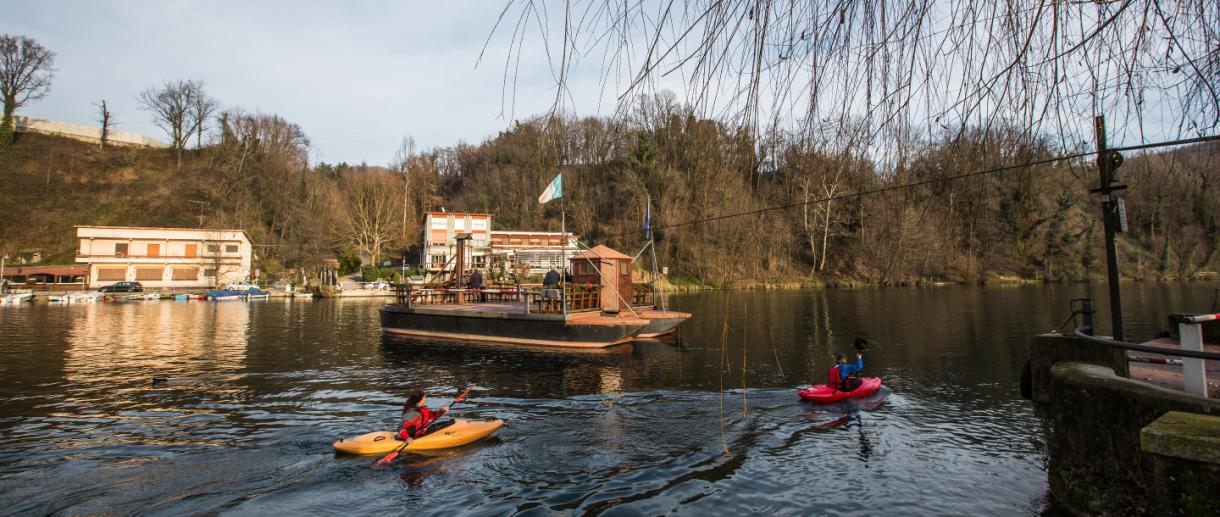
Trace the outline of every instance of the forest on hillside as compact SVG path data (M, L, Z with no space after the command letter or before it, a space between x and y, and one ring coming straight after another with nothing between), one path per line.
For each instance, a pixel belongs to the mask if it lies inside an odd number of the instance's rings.
M878 157L852 146L849 139L773 134L758 138L748 129L697 116L693 109L664 94L639 98L628 112L615 118L539 118L520 122L481 143L420 150L407 138L393 163L384 165L309 163L310 139L299 126L274 115L225 111L216 117L214 133L181 151L98 146L44 135L20 135L0 159L0 247L10 254L38 252L51 261L70 262L75 249L73 224L243 228L257 244L260 270L271 274L312 269L328 258L416 261L424 210L494 212L496 229L559 230L561 206L566 211L568 228L588 244L602 243L633 254L645 243L641 222L650 199L659 262L675 277L716 287L764 283L908 283L922 280L984 282L1007 276L1058 282L1084 280L1105 274L1099 199L1087 191L1098 181L1091 158L1053 159L1083 150L1059 148L1050 138L1011 127L966 128ZM1119 236L1119 251L1124 275L1134 278L1186 278L1213 269L1218 248L1220 203L1215 177L1215 143L1128 154L1119 174L1125 184L1129 231ZM564 173L564 201L541 205L536 198L553 176ZM952 176L1035 161L1046 163L948 181ZM715 218L783 205L791 207L735 217Z

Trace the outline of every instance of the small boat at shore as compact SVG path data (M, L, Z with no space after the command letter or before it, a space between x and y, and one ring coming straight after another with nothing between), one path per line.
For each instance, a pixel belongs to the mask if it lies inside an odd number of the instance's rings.
M207 295L208 300L213 301L230 301L241 300L246 291L230 290L210 291Z
M270 291L265 291L257 288L253 288L245 291L245 296L247 300L264 299L269 299L270 295Z
M0 305L14 305L32 302L34 298L34 293L21 293L19 294L11 294L0 297Z
M174 300L177 301L203 300L207 300L207 295L201 294L179 294L174 296Z

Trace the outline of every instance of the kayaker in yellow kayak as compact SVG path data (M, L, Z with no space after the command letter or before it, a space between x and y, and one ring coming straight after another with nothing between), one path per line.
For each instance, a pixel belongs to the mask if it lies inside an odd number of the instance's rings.
M409 443L415 439L434 431L440 430L453 424L455 420L436 421L450 410L450 406L446 406L437 411L433 411L426 406L427 399L424 393L419 390L410 394L404 403L402 417L402 421L398 435L399 439Z

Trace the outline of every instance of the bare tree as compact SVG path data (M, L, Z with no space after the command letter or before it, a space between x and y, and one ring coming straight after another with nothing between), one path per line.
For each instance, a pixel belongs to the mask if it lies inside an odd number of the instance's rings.
M107 145L112 123L112 114L108 109L106 101L104 99L98 104L94 104L99 108L100 138L100 146L104 149Z
M179 80L167 82L160 88L151 88L144 91L138 97L144 109L155 114L154 123L166 132L176 153L177 162L181 163L182 152L193 134L200 133L200 140L207 119L216 109L217 101L206 94L203 82L198 80Z
M401 233L403 246L409 246L410 240L408 218L408 211L413 209L411 198L412 182L411 173L412 161L416 156L416 144L412 136L404 137L391 165L391 169L397 172L401 177L403 184Z
M620 99L659 88L661 81L684 81L688 100L700 113L753 130L775 125L794 128L811 136L836 140L851 136L825 123L858 118L866 123L869 150L885 153L888 162L898 162L909 146L945 130L957 131L1016 122L1030 134L1057 134L1062 148L1092 139L1091 127L1078 121L1105 114L1125 137L1145 139L1149 132L1195 136L1220 127L1220 4L1212 0L1133 0L1088 2L1030 1L968 2L944 0L849 0L830 2L723 0L640 2L565 1L560 5L532 0L515 0L504 9L495 30L512 32L504 67L506 97L515 97L517 71L529 32L537 29L556 87L555 111L570 105L573 69L584 62L600 65L604 83L616 89Z
M205 93L202 88L202 83L200 83L194 93L191 105L191 116L194 120L193 130L197 139L196 148L202 148L202 137L205 132L207 122L218 108L218 101Z
M5 34L0 36L0 95L3 101L3 117L0 121L0 135L10 135L14 128L13 116L17 109L29 102L41 99L48 94L54 71L53 66L55 55L33 39L25 36L13 36ZM0 138L0 144L8 143L9 137Z
M384 169L367 168L344 177L340 186L344 190L348 205L345 215L346 228L350 242L358 252L369 257L373 264L378 264L383 250L399 238L397 196L388 189L383 188Z

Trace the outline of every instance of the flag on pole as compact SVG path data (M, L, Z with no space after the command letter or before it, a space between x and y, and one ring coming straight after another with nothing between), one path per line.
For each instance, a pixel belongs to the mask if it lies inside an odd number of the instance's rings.
M539 203L544 204L555 199L562 197L562 173L560 173L552 180L538 199Z

